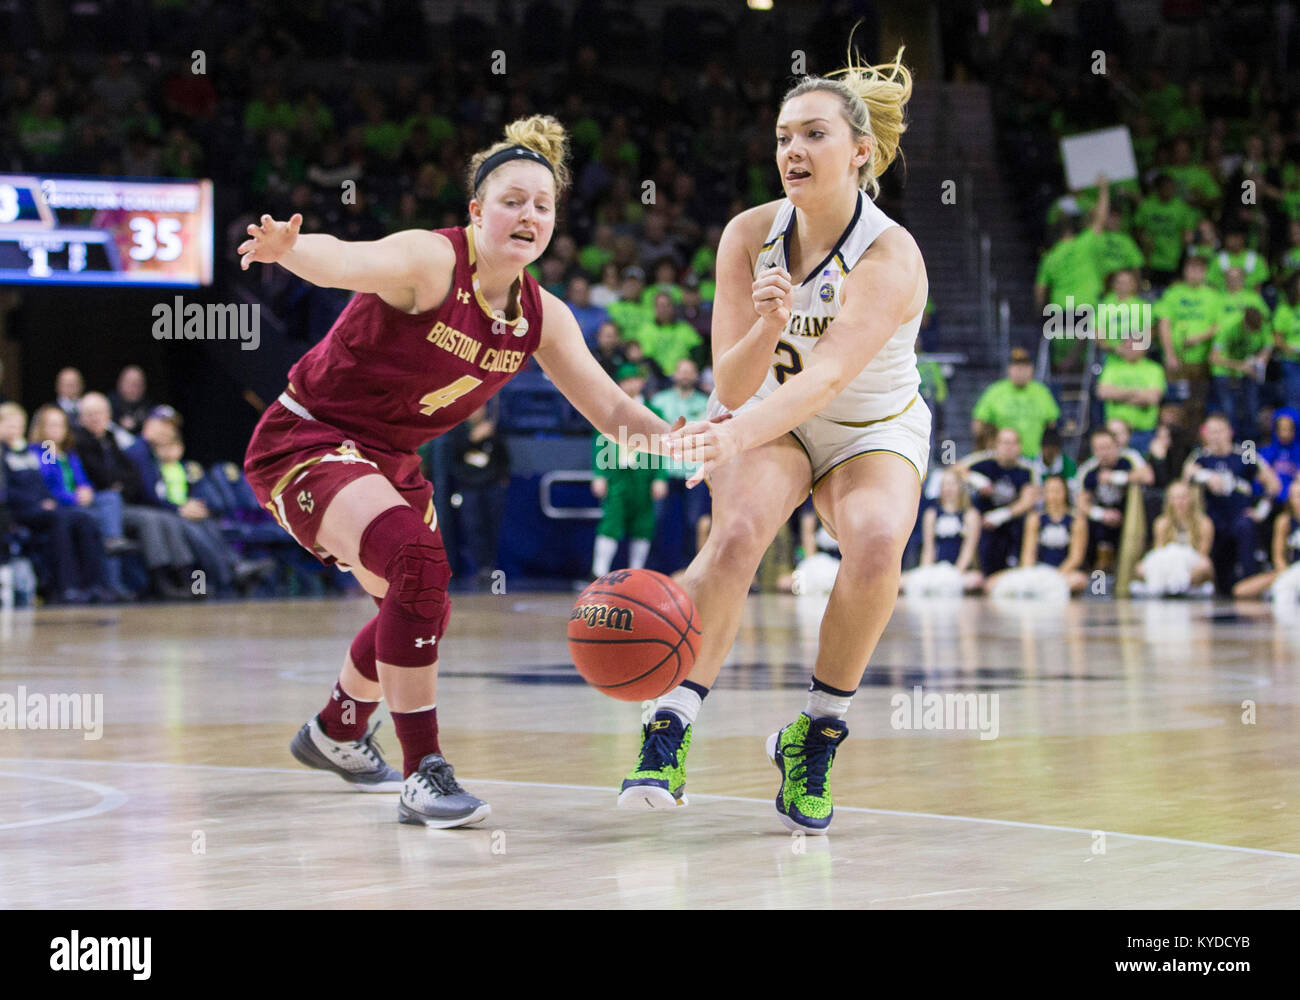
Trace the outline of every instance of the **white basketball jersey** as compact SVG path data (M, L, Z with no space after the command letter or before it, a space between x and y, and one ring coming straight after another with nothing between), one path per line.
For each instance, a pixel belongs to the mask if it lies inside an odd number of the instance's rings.
M791 316L774 353L772 366L756 396L761 399L773 393L785 379L802 370L822 334L840 310L843 283L854 266L881 233L898 224L883 213L861 190L853 218L831 254L794 289ZM869 363L819 415L827 419L847 423L873 421L899 414L916 398L920 382L915 353L915 342L923 313L900 325ZM794 232L795 208L788 198L782 202L755 265L755 278L772 265L789 269L788 243ZM792 274L796 283L802 276Z

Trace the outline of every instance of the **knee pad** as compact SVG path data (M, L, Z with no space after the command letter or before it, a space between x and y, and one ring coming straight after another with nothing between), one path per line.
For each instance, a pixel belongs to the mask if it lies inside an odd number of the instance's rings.
M360 547L361 564L368 570L383 577L388 583L387 594L380 603L375 636L377 660L395 665L418 667L430 665L437 660L437 643L445 629L450 607L446 592L451 573L444 546L436 529L431 530L411 507L403 506L388 509L375 518L362 535Z

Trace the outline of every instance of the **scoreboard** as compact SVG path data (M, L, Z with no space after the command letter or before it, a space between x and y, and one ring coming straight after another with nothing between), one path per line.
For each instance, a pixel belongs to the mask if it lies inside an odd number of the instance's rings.
M174 287L192 287L211 284L213 267L213 218L211 180L144 180L35 174L21 175L0 174L0 283L92 285L103 284Z

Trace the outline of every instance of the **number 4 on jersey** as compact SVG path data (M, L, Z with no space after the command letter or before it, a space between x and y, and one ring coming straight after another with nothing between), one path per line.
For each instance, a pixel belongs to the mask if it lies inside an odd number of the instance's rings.
M786 354L790 360L789 364L775 363L773 368L778 384L783 384L787 378L800 373L803 369L802 357L794 346L784 341L779 341L775 349L774 354Z
M481 384L481 379L466 375L444 387L426 394L420 400L422 414L428 416L438 410L454 403L458 398Z

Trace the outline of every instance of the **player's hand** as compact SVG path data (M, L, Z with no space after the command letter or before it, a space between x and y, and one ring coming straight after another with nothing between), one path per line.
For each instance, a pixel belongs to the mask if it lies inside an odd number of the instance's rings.
M1119 510L1111 509L1107 509L1103 515L1103 523L1111 527L1116 527L1123 521L1123 515Z
M651 496L654 501L659 501L665 499L668 494L668 485L666 481L657 479L652 482L651 491Z
M608 491L608 484L606 479L602 477L598 477L591 481L590 488L593 495L598 500L604 500Z
M89 506L94 500L95 492L93 488L89 486L78 486L75 493L77 504L82 507Z
M302 223L302 214L296 213L286 222L277 222L270 216L264 214L261 218L261 225L251 224L246 229L251 238L243 242L238 248L241 259L241 268L247 270L252 262L272 263L278 260L294 246Z
M690 464L699 464L699 467L687 482L687 488L693 488L703 481L715 470L743 450L739 434L734 429L734 424L724 418L692 423L672 432L668 437L667 442L670 456Z
M755 310L764 321L784 328L789 319L793 303L793 286L790 274L783 267L773 267L763 272L752 286L752 295Z

